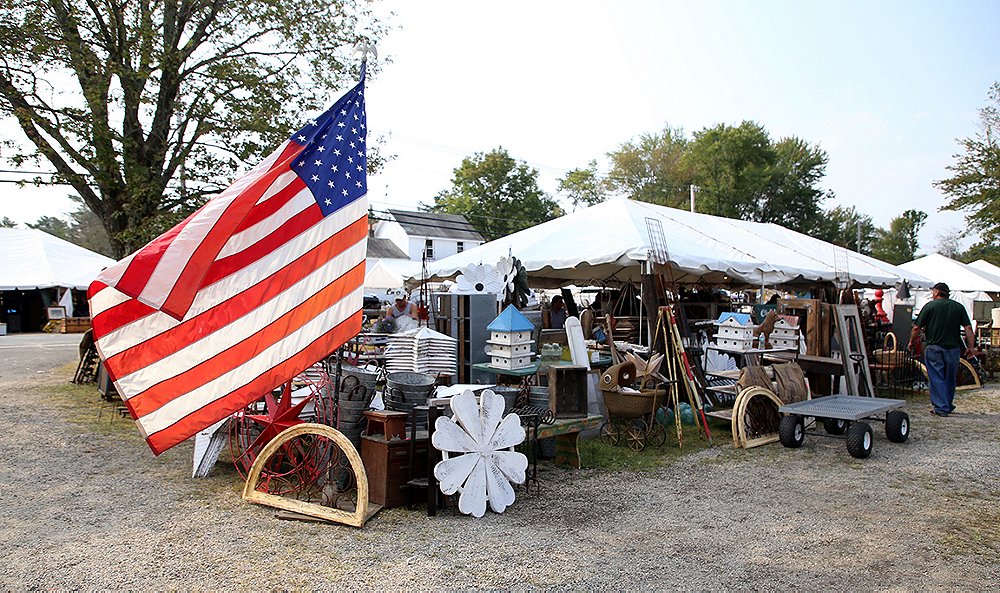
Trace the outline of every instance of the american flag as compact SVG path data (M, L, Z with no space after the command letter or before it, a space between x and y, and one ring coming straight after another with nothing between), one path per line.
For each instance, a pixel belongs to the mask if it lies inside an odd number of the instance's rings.
M367 236L366 126L363 67L360 82L329 110L306 125L268 158L180 224L102 273L90 287L89 294L95 341L104 365L153 452L157 455L254 401L339 347L360 331Z

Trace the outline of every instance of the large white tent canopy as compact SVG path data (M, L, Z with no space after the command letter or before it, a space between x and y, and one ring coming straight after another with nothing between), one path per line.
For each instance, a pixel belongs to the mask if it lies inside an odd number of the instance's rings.
M985 260L980 259L970 263L969 266L977 270L1000 278L1000 266L997 266Z
M974 266L957 261L937 253L934 253L900 265L900 267L920 274L936 282L943 282L948 285L951 299L961 303L967 310L971 320L974 316L974 302L994 302L1000 294L1000 277ZM925 304L933 298L929 290L918 290L913 292L914 304L914 311L919 312Z
M776 225L723 218L624 199L612 199L479 246L428 265L431 279L449 279L471 264L492 264L509 255L517 257L527 270L532 284L539 286L557 286L567 284L596 284L612 281L639 281L643 262L656 259L651 253L666 251L675 280L680 283L703 282L716 285L811 285L849 278L853 287L892 286L905 280L912 286L930 286L930 281L923 276Z
M952 259L940 254L934 253L900 265L900 267L921 275L935 282L942 282L947 283L951 292L989 292L996 293L1000 292L1000 277L972 266Z
M102 269L116 262L112 259L36 229L15 229L1 228L0 233L0 290L31 290L58 287L85 290Z

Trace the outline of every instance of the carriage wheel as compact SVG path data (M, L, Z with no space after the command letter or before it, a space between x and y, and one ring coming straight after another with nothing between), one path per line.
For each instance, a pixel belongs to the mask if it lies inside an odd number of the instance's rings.
M646 445L646 437L647 429L644 421L639 420L627 428L625 435L627 441L628 447L634 451L642 451Z
M600 438L603 443L613 446L618 444L621 438L621 432L617 426L610 422L605 421L600 428Z
M656 447L660 447L665 444L667 437L667 433L665 427L657 421L652 421L647 424L648 426L647 439L650 445Z

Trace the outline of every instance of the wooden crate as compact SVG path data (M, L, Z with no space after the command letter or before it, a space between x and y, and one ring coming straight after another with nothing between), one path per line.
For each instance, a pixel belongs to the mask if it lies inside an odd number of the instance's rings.
M588 406L587 385L588 369L582 366L557 365L548 367L549 408L553 411L556 418L582 418L587 417Z
M61 323L60 333L83 333L90 329L91 329L91 319L88 317L81 317L79 318L68 318L61 320L62 324Z

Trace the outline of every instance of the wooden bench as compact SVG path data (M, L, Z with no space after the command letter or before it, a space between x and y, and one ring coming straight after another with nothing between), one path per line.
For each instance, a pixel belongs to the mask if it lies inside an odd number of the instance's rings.
M543 424L538 426L537 439L555 438L556 444L556 450L553 462L557 464L576 468L580 468L580 459L578 447L579 434L585 430L598 428L605 419L602 415L592 415L585 418L558 419L552 424Z

